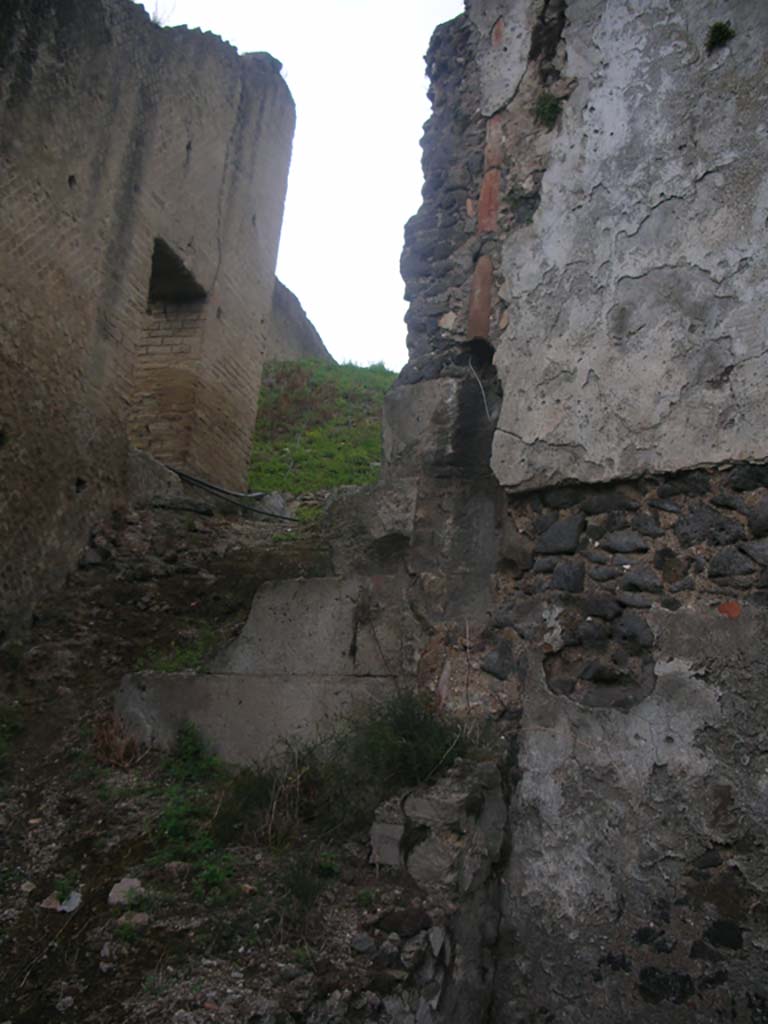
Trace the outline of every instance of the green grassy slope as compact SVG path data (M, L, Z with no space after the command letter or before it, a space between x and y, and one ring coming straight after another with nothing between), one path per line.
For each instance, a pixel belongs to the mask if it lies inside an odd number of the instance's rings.
M268 363L265 367L248 484L252 490L280 491L298 494L349 484L368 484L377 480L381 458L381 414L384 395L397 376L380 364L368 367L359 367L351 364L335 365L311 361L285 363Z

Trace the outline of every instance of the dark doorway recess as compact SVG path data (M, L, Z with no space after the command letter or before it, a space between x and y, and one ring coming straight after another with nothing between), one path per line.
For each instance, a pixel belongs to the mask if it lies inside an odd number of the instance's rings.
M149 304L158 303L184 304L204 302L206 298L206 292L166 242L158 238L154 242L148 298Z

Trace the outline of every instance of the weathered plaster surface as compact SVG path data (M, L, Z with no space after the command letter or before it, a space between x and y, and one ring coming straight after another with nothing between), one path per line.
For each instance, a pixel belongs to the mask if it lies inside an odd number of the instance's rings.
M567 479L593 481L764 456L765 408L763 382L767 366L768 262L764 245L768 200L768 126L765 118L768 84L765 74L768 8L747 0L727 4L570 0L565 28L563 76L576 84L554 129L542 136L548 148L533 154L542 171L541 202L531 222L509 233L503 243L499 295L508 305L508 324L499 341L495 360L505 392L491 464L502 485L531 489ZM488 111L501 101L499 54L507 61L507 78L512 84L520 73L518 48L489 47L481 77ZM731 44L708 55L705 45L709 25L727 15L737 32ZM506 4L509 40L530 17L530 3Z
M759 688L765 659L765 611L751 609L734 621L712 609L655 610L649 616L656 636L656 687L652 695L628 713L611 709L586 709L547 690L540 668L532 670L525 695L519 761L521 779L511 811L513 848L504 879L502 932L515 944L498 962L496 1021L522 1021L535 1005L571 1022L624 1020L639 1021L695 1021L726 1020L764 1019L749 1013L752 990L761 983L764 934L760 908L766 896L766 866L760 842L768 797L765 755L759 738L765 723Z

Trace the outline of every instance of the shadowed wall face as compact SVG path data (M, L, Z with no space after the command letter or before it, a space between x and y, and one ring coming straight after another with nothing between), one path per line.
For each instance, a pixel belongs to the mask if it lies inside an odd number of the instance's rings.
M91 523L125 495L128 442L226 486L241 487L245 478L257 403L294 122L293 103L276 61L264 53L242 56L215 36L182 28L160 29L129 0L13 1L4 16L0 49L0 426L1 522L0 620L24 615L43 584L57 581L74 562Z

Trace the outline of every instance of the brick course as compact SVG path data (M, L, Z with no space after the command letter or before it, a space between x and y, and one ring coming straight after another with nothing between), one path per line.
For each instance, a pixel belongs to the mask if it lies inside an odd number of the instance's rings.
M91 523L124 497L129 441L228 487L244 485L266 340L294 119L293 103L276 61L264 53L242 56L211 33L155 27L142 9L126 0L72 0L66 4L18 0L12 4L0 51L0 470L0 632L29 611L43 584L58 582L77 557ZM206 294L196 308L147 307L153 248L160 238Z

